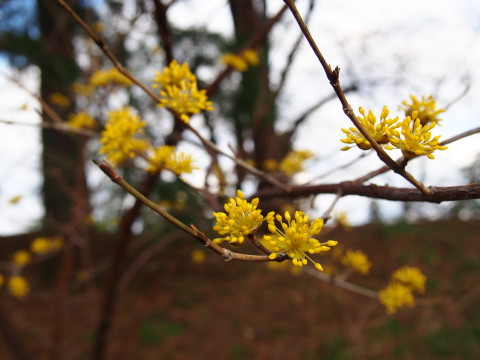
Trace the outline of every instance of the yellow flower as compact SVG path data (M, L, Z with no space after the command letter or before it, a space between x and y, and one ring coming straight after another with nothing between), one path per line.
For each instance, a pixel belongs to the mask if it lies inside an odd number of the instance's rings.
M365 254L359 250L355 250L347 249L344 255L340 259L340 261L344 266L349 267L360 273L364 275L368 274L369 271L372 265Z
M165 88L169 86L181 86L181 83L184 82L196 83L197 80L194 74L191 72L187 63L180 64L175 60L173 60L168 67L167 67L161 72L156 71L155 74L156 75L153 81L157 83L152 85L153 89L161 88Z
M201 250L197 249L191 252L191 258L194 263L199 264L203 263L205 260L205 252Z
M93 92L95 87L89 84L85 84L76 82L72 86L73 93L74 92L79 95L90 96Z
M157 148L153 150L153 155L148 158L149 163L150 163L146 170L151 173L156 173L164 169L169 170L178 175L185 173L191 173L195 169L199 168L193 165L194 161L190 155L181 152L179 153L174 152L174 147L165 145Z
M349 232L352 230L352 226L347 216L346 212L338 212L335 217L335 221L336 221L338 226L342 227L345 231Z
M83 111L76 114L70 116L68 121L67 124L72 127L82 129L96 129L97 127L97 123L88 113Z
M0 275L0 287L3 286L3 285L5 281L5 279L3 275L1 273Z
M107 158L115 164L120 164L124 162L129 158L132 158L146 150L148 146L146 140L138 137L138 135L143 135L146 124L139 116L134 114L130 108L123 109L109 112L108 117L108 121L100 139L101 146L100 153L107 155Z
M133 84L131 80L124 75L116 68L112 68L107 70L99 70L93 73L89 80L89 85L96 87L100 87L110 85L110 84L115 85L123 86L127 87Z
M285 222L280 214L267 216L268 228L272 235L264 235L263 242L267 249L271 250L270 259L275 259L279 254L286 253L291 259L293 264L297 266L302 266L307 264L307 260L311 261L317 270L323 271L322 266L318 263L311 259L307 253L312 255L325 251L329 251L331 247L335 246L337 242L332 240L322 243L312 237L321 232L323 225L323 219L315 219L308 225L308 216L301 211L296 211L293 220L288 210L284 214ZM280 223L280 227L276 227L274 217Z
M391 150L395 147L401 149L402 153L405 158L410 159L421 155L425 155L430 159L434 159L433 151L438 150L444 150L448 147L439 145L438 139L442 136L436 136L432 138L431 130L436 126L437 122L431 122L428 124L422 126L417 111L413 111L411 116L406 117L403 122L400 122L390 128L386 128L385 130L392 146L385 146L386 149ZM401 131L394 130L401 127Z
M308 159L313 157L314 155L313 153L307 150L301 150L299 151L293 151L289 152L285 158L281 161L278 167L283 172L288 175L292 175L299 172L304 170L303 162Z
M403 101L400 109L404 111L406 116L412 116L413 111L417 111L420 122L423 125L430 123L437 122L441 120L438 115L446 111L445 110L436 108L436 101L431 94L429 97L422 96L422 100L418 100L414 95L410 94L411 104L406 100Z
M53 104L63 108L69 107L71 103L70 99L66 96L60 93L56 92L53 93L49 95L49 101Z
M28 251L24 250L18 250L13 254L12 259L13 263L17 266L22 267L30 263L32 258L30 253Z
M393 282L389 284L385 289L379 291L379 300L386 308L387 313L392 314L396 312L400 307L406 306L413 307L415 302L414 301L414 297L411 289L403 284Z
M387 106L384 106L380 116L380 122L377 124L377 118L370 109L367 115L361 106L358 111L364 116L359 116L357 117L361 124L366 130L375 140L378 144L385 144L389 142L386 130L388 128L398 120L398 117L393 119L388 119L389 111ZM372 148L370 143L354 126L347 129L340 129L348 136L344 139L341 139L342 142L348 144L354 144L363 150L368 150ZM343 151L349 150L352 146L348 146L341 149Z
M197 114L203 110L211 111L213 108L212 104L208 99L205 90L198 90L196 77L190 70L187 63L180 65L174 59L168 67L161 72L156 72L156 76L153 81L157 83L152 85L153 88L160 88L161 99L158 106L167 108L179 117L183 121L187 123L192 114Z
M30 286L27 279L21 276L15 275L14 275L9 278L7 286L9 291L11 295L18 299L22 298L27 295L30 290Z
M221 58L221 62L233 68L238 71L243 72L248 70L249 65L255 66L259 63L259 59L258 54L255 50L248 49L243 51L237 55L236 54L228 53L224 54Z
M237 198L230 198L229 200L224 206L226 212L214 212L213 214L216 220L216 225L212 228L221 235L226 235L225 237L213 239L217 244L227 240L230 244L241 245L244 241L244 237L257 231L264 219L261 213L261 210L257 208L259 202L258 198L253 199L250 203L244 199L244 195L241 190L237 190Z
M31 252L38 255L41 255L56 251L62 248L63 244L63 240L58 237L37 237L31 242L30 247Z
M392 280L397 281L408 287L421 293L425 291L426 276L417 268L415 267L404 266L404 267L398 269L394 272L392 276Z
M14 205L12 204L16 204L18 203L22 200L23 196L21 195L17 195L12 197L8 200L8 203Z
M269 159L265 159L263 163L263 169L267 171L273 171L277 169L278 167L278 163L275 159L271 158L267 158Z

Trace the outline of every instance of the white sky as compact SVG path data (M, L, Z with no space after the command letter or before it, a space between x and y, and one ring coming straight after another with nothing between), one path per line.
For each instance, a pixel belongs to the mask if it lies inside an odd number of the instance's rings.
M396 112L398 104L411 93L419 96L433 94L438 97L440 105L448 103L470 85L469 93L443 115L442 127L437 127L435 134L441 134L444 139L480 125L480 73L477 69L480 62L480 7L475 0L434 0L390 2L375 0L354 1L348 0L319 0L309 29L331 66L341 66L344 81L352 73L364 80L369 79L376 82L371 92L350 96L349 101L355 110L360 106L378 113L383 105L388 105L392 112ZM32 127L0 124L0 234L20 232L42 215L38 192L41 180L39 176L39 131ZM353 149L347 152L337 151L343 146L339 139L343 137L340 128L351 126L337 101L333 101L314 114L300 131L298 149L307 148L314 151L321 161L312 168L313 176L321 174L359 155L359 150ZM305 42L290 78L288 91L284 97L280 123L284 126L304 109L332 91L319 64ZM449 150L436 153L436 160L417 159L409 165L409 170L430 185L457 185L462 182L459 169L470 164L480 152L479 134L470 138L451 145ZM170 20L185 27L201 23L211 30L233 33L226 0L185 0L177 3L170 13ZM18 110L24 103L35 104L25 92L10 84L0 74L0 119L31 123L40 121L33 111ZM275 72L283 66L285 52L300 31L292 21L275 29L272 45L276 54L271 60ZM367 220L369 201L358 196L340 200L336 210L346 210L353 223L359 224ZM325 178L325 182L345 180L382 165L376 156L372 155L347 171ZM397 176L390 174L374 180L380 184L407 186L406 182ZM382 208L390 217L402 210L400 204L382 202ZM36 74L33 70L21 75L31 89L37 88ZM318 197L318 213L322 213L329 205L329 197ZM282 0L269 0L271 14L284 5ZM23 199L16 205L9 204L7 200L16 195L23 195ZM400 87L392 87L392 80L401 75L403 80ZM297 5L303 13L308 1L298 0ZM2 73L10 70L0 63ZM399 74L399 64L405 65Z

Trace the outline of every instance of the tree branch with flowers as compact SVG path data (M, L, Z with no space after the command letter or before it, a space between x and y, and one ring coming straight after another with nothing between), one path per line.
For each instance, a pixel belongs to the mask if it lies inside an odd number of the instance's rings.
M85 32L88 51L95 45L98 53L91 64L102 63L106 58L111 64L100 69L91 68L87 80L72 87L81 104L90 104L64 119L55 110L70 102L69 98L59 94L46 100L37 95L42 111L50 119L41 126L72 134L94 145L94 163L111 181L122 189L121 195L113 189L111 201L122 199L122 210L116 226L116 240L109 258L110 267L98 311L92 359L104 359L129 248L134 239L134 224L142 221L142 208L147 207L173 227L227 261L257 262L293 265L294 269L351 292L379 301L391 315L402 307L414 307L416 294L425 293L426 277L418 267L406 265L393 272L386 288L373 290L350 281L352 274L368 275L373 263L360 249L344 248L341 238L330 239L330 223L350 229L348 221L333 214L339 199L352 195L393 201L434 203L480 199L480 185L476 183L453 186L429 186L405 169L412 160L425 157L433 161L438 151L448 151L447 145L478 133L478 127L441 142L438 128L444 111L433 96L414 96L401 102L399 115L393 116L387 105L378 113L362 107L355 112L346 97L352 92L359 91L357 84L340 85L340 67L332 67L325 58L293 0L284 0L285 4L271 17L261 16L252 1L233 0L229 2L233 16L237 42L231 51L215 54L217 65L213 66L202 55L190 62L175 57L178 44L167 15L177 2L152 1L159 39L164 49L163 68L157 68L146 80L122 63L108 40L65 1L54 0ZM299 37L286 58L277 88L271 84L268 39L273 29L285 18L294 19L325 73L334 93L318 101L303 113L288 131L280 131L277 126L277 104L301 45ZM342 110L353 126L338 129L340 151L360 151L361 156L338 169L346 168L368 153L375 153L383 164L378 169L341 181L326 183L317 181L299 182L295 176L305 171L316 156L310 149L295 149L293 140L307 117L336 96ZM15 252L0 274L0 283L13 298L25 298L32 288L21 271L44 256L59 253L64 246L77 246L71 237L37 237L28 248ZM168 185L174 181L176 188L185 189L202 202L202 209L189 222L159 203L156 192L169 192ZM308 214L312 206L303 200L324 194L334 194L335 198L321 217L312 218ZM411 187L399 187L369 183L375 177L391 171L407 181ZM218 139L230 112L233 144ZM117 89L129 94L122 107L112 106ZM204 172L203 186L188 180L198 171ZM169 131L154 126L157 119L172 122ZM181 149L184 143L196 148L195 154ZM402 156L396 160L389 155L390 151L400 151ZM123 197L124 192L132 195L135 201L128 203ZM93 283L93 272L90 267L84 274ZM331 269L332 262L345 270L339 273ZM61 329L63 324L59 315L54 328ZM201 77L202 66L208 68L209 76ZM316 3L311 0L307 15L311 14ZM207 166L197 163L199 157L208 162ZM58 352L58 345L52 345L52 355ZM64 255L66 270L71 259ZM60 273L58 282L65 285L65 280ZM137 94L142 101L133 101ZM62 336L58 330L56 341Z

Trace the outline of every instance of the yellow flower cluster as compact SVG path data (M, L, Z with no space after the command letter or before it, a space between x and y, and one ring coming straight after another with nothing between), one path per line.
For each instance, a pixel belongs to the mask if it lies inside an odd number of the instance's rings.
M258 65L259 61L258 53L255 50L249 49L243 51L238 54L228 53L224 54L221 58L221 62L233 68L238 71L243 72L247 71L249 66L253 66Z
M372 265L365 253L359 250L347 249L343 255L340 259L340 261L345 267L349 267L358 272L364 275L368 274Z
M151 173L155 173L159 172L164 169L169 170L178 175L185 173L191 173L195 169L199 168L193 165L194 160L190 155L183 153L176 153L174 147L165 145L157 148L153 150L153 154L148 158L149 164L146 170Z
M60 107L65 108L69 106L70 106L71 102L69 98L66 96L58 92L53 92L55 93L50 94L49 98L49 102Z
M308 261L312 262L317 270L323 271L323 267L309 256L330 250L333 246L337 245L337 241L331 240L323 243L313 237L322 231L323 219L316 219L309 223L308 216L301 211L296 211L293 218L287 210L283 216L270 212L264 217L261 213L261 209L258 209L259 199L255 198L250 203L245 200L242 192L237 189L237 197L229 199L225 206L225 212L217 212L213 214L216 220L213 230L226 237L213 239L215 243L221 243L227 240L230 244L241 245L244 241L246 236L253 234L259 229L263 221L267 222L270 234L263 236L261 243L270 253L270 260L276 259L279 255L286 254L291 260L294 265L299 267L306 265ZM275 220L280 224L276 225Z
M404 157L410 159L420 155L425 155L430 159L434 159L433 151L438 150L444 150L448 148L439 144L440 135L436 136L432 138L431 130L436 126L437 122L431 122L423 126L418 116L418 111L413 111L411 116L407 116L404 121L386 129L391 145L385 147L390 150L395 147L401 150ZM394 130L401 127L401 131Z
M8 279L7 286L9 291L12 296L18 299L25 297L28 294L30 290L30 286L28 280L22 276L17 275L13 275Z
M38 237L34 239L30 245L30 251L35 254L42 255L60 250L63 246L63 240L59 237Z
M414 307L415 301L413 291L418 291L419 293L423 293L425 288L426 278L424 274L419 269L414 267L405 266L396 270L392 275L390 284L384 289L379 292L379 300L386 308L387 313L393 314L400 308L404 306Z
M299 172L304 170L304 162L314 156L314 154L307 150L298 150L294 151L290 151L279 163L274 159L266 159L263 164L263 168L268 171L272 171L279 170L288 175L292 175Z
M425 291L426 277L418 268L414 267L405 266L398 269L392 274L392 280L399 282L409 287L414 290L419 291L417 292L422 293Z
M12 257L12 261L16 266L20 267L24 267L24 266L29 264L30 263L32 258L30 253L28 251L24 250L19 250L14 253Z
M96 129L97 127L97 122L86 112L83 111L76 114L71 115L67 123L69 126L80 129Z
M314 155L313 153L307 150L300 150L298 151L293 151L289 152L285 158L279 163L279 169L283 172L288 175L292 175L299 172L304 170L303 163L307 160L313 157Z
M364 116L357 116L361 124L374 139L378 144L385 144L390 142L386 133L386 129L398 120L398 117L393 119L387 118L389 114L388 106L384 106L380 116L380 120L379 124L376 117L370 109L366 115L364 108L360 107L359 112ZM348 137L340 140L344 143L349 144L354 144L363 150L368 150L372 148L370 143L355 127L351 127L348 129L341 129ZM348 146L341 149L342 151L349 150L352 146Z
M132 109L128 108L108 112L108 121L102 134L100 141L101 146L100 153L105 154L110 161L117 165L122 163L147 149L148 145L145 139L137 137L143 135L146 124L139 116L133 113Z
M88 96L90 96L93 92L95 88L95 87L89 84L85 84L77 82L72 84L72 88L73 92L79 95Z
M89 83L91 86L98 87L106 86L111 84L114 85L129 87L134 83L124 75L116 68L112 68L107 70L99 70L93 73L89 79Z
M259 202L258 198L253 199L250 203L245 200L243 192L237 189L236 198L230 198L228 202L223 206L226 212L214 212L213 214L216 220L216 225L212 228L221 235L227 235L222 238L217 238L213 240L216 243L221 243L227 240L230 244L241 245L244 241L246 236L256 232L264 220L261 210L257 208ZM273 213L266 216L273 216Z
M198 90L197 81L196 77L190 70L187 63L180 65L175 59L161 72L156 72L155 82L152 87L156 89L160 88L161 99L158 106L167 108L179 117L183 121L187 123L192 114L197 114L203 110L211 111L213 108L212 104L208 99L205 90Z
M406 116L412 116L413 111L417 111L420 121L422 125L429 123L437 122L441 120L438 115L446 111L443 109L437 109L436 102L432 95L428 96L429 97L422 96L422 100L418 100L414 95L410 94L410 103L406 100L403 101L400 109L404 111Z
M285 222L280 214L273 216L267 216L268 228L272 235L265 235L263 238L266 247L274 251L269 255L270 259L275 259L281 253L286 253L291 259L293 264L300 267L307 264L309 259L317 270L323 271L323 267L312 259L308 254L312 255L331 250L329 249L338 243L332 240L322 243L313 237L322 231L323 224L323 219L316 219L309 223L308 216L301 211L296 211L293 218L287 210L284 214ZM281 226L276 226L274 218L275 218Z
M432 137L431 131L436 125L439 120L437 115L445 111L442 109L436 109L436 103L431 95L427 98L423 97L421 102L411 94L411 104L406 101L403 102L404 109L406 116L401 122L398 118L388 118L389 110L384 105L378 124L376 117L370 109L367 115L362 107L358 109L363 116L358 117L359 121L369 134L374 138L376 142L382 145L389 144L385 148L389 150L396 148L400 149L405 158L410 159L417 156L424 155L433 160L435 155L431 154L436 150L444 150L448 147L439 145L439 136ZM348 129L341 129L347 136L342 142L355 145L363 150L368 150L372 147L368 140L353 126ZM348 150L353 146L348 146L341 149L342 151ZM396 128L401 128L401 131L397 131Z

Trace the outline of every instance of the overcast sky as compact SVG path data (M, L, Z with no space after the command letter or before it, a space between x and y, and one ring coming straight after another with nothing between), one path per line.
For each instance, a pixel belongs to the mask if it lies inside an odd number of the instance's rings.
M364 92L348 97L355 111L359 106L379 112L384 104L396 113L399 103L411 93L418 96L435 94L441 104L447 104L469 87L468 93L444 114L442 125L434 131L444 139L480 125L480 73L477 68L480 61L480 5L474 0L435 0L389 2L378 0L351 1L343 0L318 0L310 28L312 33L328 62L334 66L340 66L345 84L353 77L366 84ZM41 182L39 174L39 133L37 127L13 125L0 124L0 234L15 233L35 224L42 214L38 193ZM298 149L307 148L315 152L319 161L314 164L311 173L302 175L299 180L310 180L359 155L358 149L340 153L342 133L339 128L351 126L337 101L332 101L310 117L300 132ZM281 126L286 126L304 109L332 91L319 64L305 42L289 79L288 88L282 100ZM430 185L457 185L463 182L459 169L469 165L480 152L480 142L478 135L451 145L449 150L436 153L436 160L419 159L409 164L410 171ZM201 24L211 30L233 33L226 1L181 0L171 9L170 20L184 27ZM40 120L33 110L37 106L28 94L6 80L2 73L13 71L0 59L0 120L34 124ZM275 72L285 64L284 55L300 30L290 20L275 30L272 40L273 51L271 61ZM358 196L340 200L337 211L346 210L354 224L361 224L368 219L369 201ZM322 181L345 180L382 165L374 154L346 171L338 172ZM39 88L35 68L21 74L23 80L32 91ZM389 174L374 181L380 184L409 186L402 178ZM383 209L390 218L401 211L401 205L383 202ZM319 215L327 208L331 199L327 197L318 197L317 203ZM269 0L270 14L276 12L284 3L279 0ZM15 205L9 204L9 198L22 194L22 200ZM296 1L301 11L305 10L307 1ZM23 104L28 104L30 110L20 110ZM198 120L192 119L192 125L199 124Z

